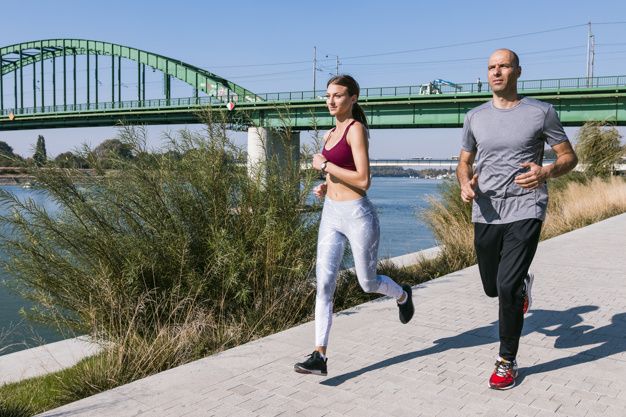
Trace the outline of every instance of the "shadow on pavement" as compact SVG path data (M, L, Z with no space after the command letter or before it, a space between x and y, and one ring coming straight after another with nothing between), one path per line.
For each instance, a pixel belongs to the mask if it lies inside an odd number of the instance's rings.
M626 312L614 315L611 324L598 328L584 324L583 314L597 310L598 306L586 305L574 307L564 311L548 310L533 310L525 319L523 335L537 332L555 338L554 347L558 349L563 349L600 344L592 348L569 357L563 358L521 369L520 376L520 383L526 375L551 371L578 364L592 361L626 351ZM351 379L355 378L368 372L405 362L421 357L454 349L460 349L493 343L498 341L498 326L496 321L489 325L471 330L458 335L440 339L433 341L434 345L428 348L399 355L370 365L354 371L326 379L320 384L330 386L337 386ZM523 349L523 339L521 345Z

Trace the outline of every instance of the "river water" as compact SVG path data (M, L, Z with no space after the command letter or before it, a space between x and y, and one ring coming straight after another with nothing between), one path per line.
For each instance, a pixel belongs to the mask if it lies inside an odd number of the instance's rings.
M381 240L379 250L379 257L393 257L432 247L436 244L431 232L423 223L419 217L419 212L427 206L427 197L439 195L439 185L442 181L411 178L385 177L374 177L368 194L370 199L378 210L381 230ZM50 329L32 324L22 319L19 313L20 309L29 307L28 303L13 293L4 285L0 284L0 355L20 350L43 343L61 340L63 336ZM52 203L47 201L43 193L15 186L3 186L2 188L12 192L22 199L29 197L53 210ZM11 278L0 270L0 282L8 282Z

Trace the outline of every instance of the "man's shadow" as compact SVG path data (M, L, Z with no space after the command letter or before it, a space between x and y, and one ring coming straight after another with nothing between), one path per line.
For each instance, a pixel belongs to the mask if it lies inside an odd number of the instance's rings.
M568 327L558 327L554 330L538 329L536 330L548 336L558 336L554 344L555 348L564 349L592 345L597 345L589 349L579 352L572 356L559 358L545 363L540 363L520 370L520 377L519 382L523 381L523 377L533 374L548 372L563 368L590 362L626 351L626 313L620 313L613 316L610 324L597 328L587 325Z
M571 308L565 311L547 310L535 310L525 319L523 335L535 332L556 337L555 348L568 348L603 343L586 351L565 359L558 359L544 364L540 364L521 370L522 377L535 373L550 371L577 364L587 362L612 355L626 350L626 341L623 336L626 332L626 313L621 313L614 316L611 324L597 329L587 325L580 325L584 321L582 314L597 310L597 306L586 305ZM337 386L351 379L372 371L421 357L454 349L460 349L493 343L499 341L497 321L489 325L468 331L455 336L435 340L434 345L425 349L407 353L372 364L360 369L324 380L321 384L331 386Z

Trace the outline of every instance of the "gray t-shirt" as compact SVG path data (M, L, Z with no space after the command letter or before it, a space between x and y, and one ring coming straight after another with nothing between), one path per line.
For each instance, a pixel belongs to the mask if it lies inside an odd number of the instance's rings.
M469 152L477 152L476 163L476 172L478 176L478 185L473 203L472 221L480 223L501 224L532 218L544 220L548 201L547 185L544 183L534 190L525 189L515 184L514 177L528 170L519 166L525 162L533 162L541 166L543 158L544 143L553 146L568 139L552 105L525 96L515 107L508 109L497 109L491 100L473 109L466 114L463 129L462 149Z

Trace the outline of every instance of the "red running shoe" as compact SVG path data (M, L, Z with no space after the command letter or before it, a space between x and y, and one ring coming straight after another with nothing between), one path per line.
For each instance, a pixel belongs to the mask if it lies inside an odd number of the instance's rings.
M498 390L504 390L512 388L515 386L515 380L518 375L518 369L516 361L507 361L499 357L495 365L496 367L490 378L489 383L490 388Z

